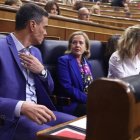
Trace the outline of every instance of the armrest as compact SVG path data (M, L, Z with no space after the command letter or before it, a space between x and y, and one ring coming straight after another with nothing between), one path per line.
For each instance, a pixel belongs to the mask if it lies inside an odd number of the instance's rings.
M71 99L68 97L61 97L54 95L50 95L50 97L52 101L54 104L55 105L61 106L70 105L71 103Z

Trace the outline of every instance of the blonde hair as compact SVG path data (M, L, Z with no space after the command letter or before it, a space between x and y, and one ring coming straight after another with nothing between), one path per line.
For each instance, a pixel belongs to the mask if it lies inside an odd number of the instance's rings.
M137 51L140 47L140 25L136 25L134 26L128 27L121 36L119 40L118 41L118 51L121 59L123 59L127 57L128 58L134 58L136 56L137 52ZM140 56L140 52L138 52L139 57Z
M90 56L90 48L89 39L86 33L85 33L81 31L78 31L74 32L70 35L68 43L68 48L65 53L67 54L71 53L71 47L73 39L76 35L82 35L84 37L86 46L86 50L83 54L84 57L89 58Z
M99 14L101 13L96 13L96 10L99 10L100 12L100 6L98 5L93 5L91 8L91 13L94 14Z

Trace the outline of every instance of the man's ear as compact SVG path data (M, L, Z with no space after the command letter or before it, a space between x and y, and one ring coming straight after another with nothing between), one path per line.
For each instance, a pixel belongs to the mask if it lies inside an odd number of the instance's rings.
M34 31L34 30L36 27L36 22L34 20L30 20L29 22L30 30L33 31Z

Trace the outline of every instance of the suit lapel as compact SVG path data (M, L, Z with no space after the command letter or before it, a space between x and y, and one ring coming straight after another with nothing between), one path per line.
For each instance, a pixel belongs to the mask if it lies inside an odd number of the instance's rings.
M21 63L18 55L18 51L17 50L14 42L10 34L9 36L8 34L7 39L8 45L13 56L15 60L15 61L17 64L23 75Z
M69 64L70 62L70 66L73 71L74 75L75 73L75 78L76 76L78 83L79 81L80 86L84 87L83 86L83 84L80 70L77 62L73 55L69 55L70 59Z

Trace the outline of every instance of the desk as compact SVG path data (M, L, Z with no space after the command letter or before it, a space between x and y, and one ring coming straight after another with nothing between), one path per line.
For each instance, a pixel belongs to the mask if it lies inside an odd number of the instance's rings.
M37 134L38 140L54 140L50 138L51 135L51 137L55 136L57 140L60 139L62 140L63 138L64 137L64 139L71 140L74 138L75 140L79 140L79 137L81 137L81 140L84 139L85 139L86 127L86 116L82 116L84 117L80 117L74 120L60 124L53 127L48 128L44 130L37 132ZM65 130L66 132L68 129L72 131L68 131L71 132L70 137L72 138L68 138L68 135L70 134L65 134L66 136L63 136L58 134L59 138L56 136L58 132ZM73 131L74 133L74 130L76 133L75 137ZM60 133L62 134L64 132Z

